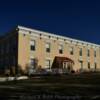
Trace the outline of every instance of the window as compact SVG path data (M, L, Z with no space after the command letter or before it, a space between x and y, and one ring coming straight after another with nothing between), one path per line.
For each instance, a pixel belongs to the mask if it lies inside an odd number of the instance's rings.
M88 48L87 53L88 58L90 55L90 50Z
M83 61L80 61L80 65L82 71L83 69Z
M34 51L35 51L35 46L33 45L31 45L31 50Z
M35 59L33 58L31 58L30 60L30 64L33 68L35 64Z
M59 53L62 54L63 54L63 45L60 44L59 47Z
M48 52L49 54L50 50L50 43L46 43L46 52Z
M95 64L95 71L97 68L97 63L95 61L94 66Z
M94 52L94 57L96 57L96 49Z
M34 58L31 58L31 65L34 65Z
M33 51L35 51L35 44L36 46L35 40L31 40L30 43L30 49Z
M45 68L48 69L50 69L50 60L48 60L50 59L46 60L45 64Z
M80 48L79 55L82 56L82 48Z
M90 69L90 62L88 62L88 69Z
M70 47L70 54L73 55L73 47Z
M35 59L34 58L30 58L30 65L28 71L29 74L33 74L34 73L35 65Z

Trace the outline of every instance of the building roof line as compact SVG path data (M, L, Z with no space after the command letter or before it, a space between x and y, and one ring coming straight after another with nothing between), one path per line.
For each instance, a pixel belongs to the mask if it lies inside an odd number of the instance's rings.
M23 26L18 25L17 29L18 28L19 29L28 31L38 33L36 34L41 34L50 36L54 37L58 38L57 37L61 39L65 39L71 41L77 42L89 45L92 45L100 47L100 45L98 44L93 43L81 40L77 39L74 39L69 37L56 34L52 33L46 32L39 30L34 29L25 27Z

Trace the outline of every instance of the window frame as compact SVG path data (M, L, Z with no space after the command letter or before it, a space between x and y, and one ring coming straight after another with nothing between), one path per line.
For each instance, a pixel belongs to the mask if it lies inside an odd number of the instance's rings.
M36 49L36 41L35 40L31 40L30 43L30 49L31 51L35 51Z
M96 50L94 50L94 57L98 56L96 54Z
M47 54L48 53L50 53L51 49L51 43L47 42L46 42L45 46Z
M60 43L58 47L59 49L59 54L63 54L63 52L64 46L61 44Z
M70 47L70 55L74 55L74 48L72 47Z
M94 65L96 71L97 68L97 63L95 61Z
M90 66L90 62L88 62L88 69L92 68Z
M46 59L45 62L45 67L46 69L50 69L51 67L51 60L50 59ZM48 65L47 63L48 61Z
M79 53L80 56L82 56L82 48L80 48Z
M90 57L90 51L91 50L87 49L87 56Z

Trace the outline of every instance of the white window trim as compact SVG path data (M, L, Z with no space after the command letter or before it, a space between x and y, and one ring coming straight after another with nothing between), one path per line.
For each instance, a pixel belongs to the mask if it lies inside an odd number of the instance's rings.
M46 58L45 61L45 68L47 69L50 68L51 67L51 58ZM49 68L47 68L46 63L47 59L48 60L50 61L50 66L47 67Z

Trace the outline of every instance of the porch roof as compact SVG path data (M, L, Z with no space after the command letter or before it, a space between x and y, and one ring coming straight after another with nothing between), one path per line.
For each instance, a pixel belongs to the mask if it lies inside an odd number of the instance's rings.
M55 56L55 61L58 62L70 62L74 64L74 61L71 59L67 57Z

